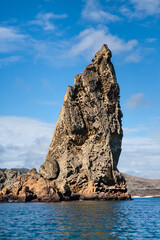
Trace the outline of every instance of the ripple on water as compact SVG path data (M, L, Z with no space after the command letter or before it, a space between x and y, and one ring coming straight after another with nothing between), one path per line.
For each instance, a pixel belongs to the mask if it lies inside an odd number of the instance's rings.
M133 201L89 201L80 201L56 203L0 203L0 239L12 240L13 239L19 240L20 239L63 239L67 240L74 239L117 239L160 239L160 198L150 198L146 199L136 199Z

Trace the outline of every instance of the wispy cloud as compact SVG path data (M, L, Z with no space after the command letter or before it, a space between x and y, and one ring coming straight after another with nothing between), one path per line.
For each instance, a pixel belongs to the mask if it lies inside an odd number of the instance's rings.
M5 27L1 26L0 29L0 40L7 41L10 39L10 41L14 41L16 40L23 39L26 37L22 34L20 34L17 28L9 27Z
M0 143L0 155L5 152L5 147L3 147Z
M127 55L124 61L127 63L139 63L142 59L144 54L142 53L142 49L141 51L139 48L134 51Z
M32 168L35 167L38 169L40 165L44 162L50 143L52 135L54 128L54 124L46 123L35 119L19 117L7 116L5 117L0 117L0 165L1 168L24 167ZM156 130L156 138L152 131L151 135L149 134L149 128L142 126L138 126L133 129L125 128L121 155L118 167L120 171L139 176L144 177L156 178L160 178L160 160L159 162L160 154L160 131L158 135ZM137 131L145 131L145 129L147 133L146 137L134 136Z
M59 106L62 105L58 102L54 101L47 101L35 100L31 100L32 103L42 105L48 105L55 106Z
M152 43L157 41L157 39L155 38L147 38L146 41L148 43Z
M82 57L87 59L87 60L94 56L95 52L101 48L102 44L106 43L114 54L114 55L119 54L122 52L127 53L127 56L131 57L127 61L131 61L135 62L135 58L131 56L133 50L135 51L138 46L138 42L135 38L128 41L120 37L109 32L108 28L104 26L100 26L96 28L88 28L82 31L77 35L64 41L60 40L55 42L47 39L37 40L29 35L21 34L20 30L9 27L5 27L5 34L0 38L0 42L3 46L2 52L3 50L9 54L17 53L17 49L21 55L22 53L25 61L25 56L31 56L35 62L39 60L45 61L48 64L60 65L67 64L74 64L76 60ZM18 58L11 56L6 58L6 64L12 63L14 61L18 61ZM11 41L10 35L14 35ZM71 60L66 63L66 59L70 59ZM122 56L125 58L126 55ZM1 46L0 49L1 52Z
M149 56L152 54L154 54L155 49L151 47L142 47L142 43L140 44L139 45L139 46L127 55L124 60L125 63L138 63L142 61L142 60L145 61L145 60L147 61L149 60ZM145 40L143 44L144 45L146 43L150 43L152 42L148 42Z
M32 24L32 25L36 25L41 27L42 29L47 31L51 31L55 29L55 25L53 24L52 20L61 19L67 18L67 14L63 14L59 15L51 13L40 13L36 16L36 19L25 25L26 28L22 30L20 26L18 27L10 26L6 24L4 26L0 25L0 53L5 54L7 54L7 56L0 59L0 67L5 66L10 64L14 62L19 62L19 60L25 59L25 56L29 55L33 57L34 59L38 59L38 57L44 54L44 58L49 58L52 54L55 56L58 50L57 49L57 43L53 41L48 41L48 39L42 39L44 40L38 39L38 40L28 33L26 35L27 27ZM60 46L60 42L58 45Z
M134 109L138 107L150 107L151 105L151 101L146 99L144 94L142 93L138 93L133 95L126 101L126 106L130 109Z
M121 14L125 16L130 19L136 18L141 19L143 17L142 13L138 13L137 11L131 10L130 6L126 5L124 5L120 7L120 10Z
M123 5L120 9L120 10L122 14L130 19L136 18L138 19L142 19L148 16L152 16L154 17L159 15L160 13L160 1L158 0L140 0L142 1L136 0L129 0L129 2L128 3Z
M43 30L47 31L51 31L55 30L55 26L53 22L54 19L63 19L68 17L67 14L64 14L58 15L51 12L47 13L38 13L38 15L37 15L35 20L31 21L30 22L31 25L35 25L39 26L43 28Z
M7 65L15 63L23 60L24 59L20 56L9 56L11 57L0 58L0 67L7 66Z
M148 135L145 137L136 137L126 136L129 134L125 134L122 143L122 152L120 158L118 167L120 171L130 174L142 177L153 178L160 178L160 160L159 162L160 156L160 147L159 149L160 141L160 136L159 138L155 138Z
M86 0L86 3L84 8L82 12L82 18L90 20L98 23L107 22L114 22L119 21L122 19L118 16L110 13L111 12L104 11L98 1L99 0Z
M38 62L38 60L44 60L48 63L61 66L65 64L74 64L83 57L83 61L87 60L87 61L91 59L97 51L101 48L104 43L106 43L114 54L114 55L119 54L123 52L128 54L132 52L138 45L138 40L134 39L126 41L118 36L111 34L107 27L102 26L95 28L88 28L82 31L77 35L65 41L54 42L44 41L34 41L34 48L36 52L35 58ZM66 61L67 58L70 61ZM126 55L122 56L125 58Z
M138 12L142 12L146 15L155 15L160 13L160 1L158 0L140 0L142 1L136 0L130 0L130 1L134 6L135 10Z
M1 131L0 138L0 167L3 168L8 167L6 168L19 167L26 167L30 168L34 167L38 168L42 164L45 159L46 154L50 143L54 127L54 124L47 123L34 119L21 117L7 116L5 117L0 117L0 133Z
M109 47L114 53L114 54L118 54L122 52L125 52L133 50L138 44L137 40L134 39L129 41L124 41L126 40L122 39L115 35L112 35L107 28L96 28L98 29L92 28L88 28L81 32L80 33L75 39L75 41L73 45L70 50L70 54L72 57L75 56L82 54L84 54L90 56L94 54L98 49L100 49L103 43L106 43Z
M25 44L25 41L27 37L27 35L20 33L19 29L14 27L8 27L0 26L0 53L6 53L21 50L23 45Z
M32 37L31 35L27 34L23 34L21 33L21 29L17 27L6 26L4 27L0 27L0 53L4 54L8 54L7 55L6 57L1 57L0 63L1 67L20 60L20 58L24 60L26 56L30 56L35 60L41 57L42 54L43 58L44 59L48 58L48 62L50 62L49 58L53 57L54 56L58 56L58 54L57 43L51 42L53 41L43 40L38 40ZM19 54L18 56L16 55Z
M143 126L138 126L134 128L123 128L123 130L124 134L128 134L139 133L147 130L147 128Z

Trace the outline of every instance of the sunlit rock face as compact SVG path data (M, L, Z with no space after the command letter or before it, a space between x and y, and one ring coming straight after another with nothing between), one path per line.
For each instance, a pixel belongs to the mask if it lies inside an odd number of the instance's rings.
M46 157L46 161L40 167L39 172L43 177L49 180L54 180L57 187L62 194L71 193L110 193L111 191L126 191L125 180L123 176L118 172L117 166L121 150L121 144L123 135L121 122L122 114L119 101L119 87L116 78L114 68L111 62L111 52L106 45L103 45L101 49L97 52L90 65L86 66L84 72L75 76L74 83L74 87L68 86L67 91L64 97L64 102L54 131L52 140Z

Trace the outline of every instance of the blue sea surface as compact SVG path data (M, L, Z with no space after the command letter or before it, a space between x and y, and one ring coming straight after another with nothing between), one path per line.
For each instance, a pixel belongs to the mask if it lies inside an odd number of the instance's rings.
M0 240L25 239L50 239L55 240L66 239L64 240L73 239L83 239L87 240L94 239L152 239L160 239L160 198L138 198L131 201L79 201L55 203L0 203Z

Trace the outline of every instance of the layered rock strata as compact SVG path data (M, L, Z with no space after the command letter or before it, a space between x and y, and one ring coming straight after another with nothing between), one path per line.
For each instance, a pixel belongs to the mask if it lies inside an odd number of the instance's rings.
M12 172L9 176L13 175L10 180L6 177L6 171L0 170L0 180L1 184L0 201L12 200L19 201L50 201L73 200L83 199L84 200L94 199L101 200L109 200L132 199L127 191L125 179L122 174L118 171L117 166L121 149L121 144L123 135L121 122L122 114L119 101L119 87L117 83L115 72L111 60L111 52L106 45L103 45L100 51L97 52L91 64L86 67L83 73L76 75L74 81L74 87L68 86L66 95L64 97L64 102L54 131L52 140L45 161L41 166L38 174L34 168L25 175Z

